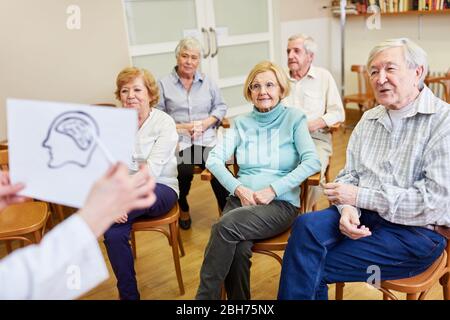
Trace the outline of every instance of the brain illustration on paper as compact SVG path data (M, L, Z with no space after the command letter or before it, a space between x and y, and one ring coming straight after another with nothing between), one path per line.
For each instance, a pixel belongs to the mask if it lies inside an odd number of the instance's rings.
M48 129L47 135L41 145L48 150L49 160L47 164L49 168L60 168L68 164L73 164L82 167L86 167L89 163L93 153L97 145L97 138L99 135L99 128L96 121L88 113L77 111L71 111L62 113L54 119Z

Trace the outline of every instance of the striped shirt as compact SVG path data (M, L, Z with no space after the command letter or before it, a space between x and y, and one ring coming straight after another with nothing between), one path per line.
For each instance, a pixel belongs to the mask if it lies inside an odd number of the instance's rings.
M347 150L347 159L345 167L336 178L336 182L358 185L356 207L378 212L382 218L394 223L417 226L443 225L450 226L450 105L436 97L426 85L414 102L410 112L404 115L397 125L393 126L386 107L380 105L364 114L351 136Z

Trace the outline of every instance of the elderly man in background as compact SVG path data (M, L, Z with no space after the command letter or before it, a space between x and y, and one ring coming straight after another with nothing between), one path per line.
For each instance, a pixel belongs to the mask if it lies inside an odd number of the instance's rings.
M377 266L380 271L380 280L389 280L414 276L423 272L441 255L445 247L450 224L450 109L448 104L434 96L430 89L423 84L428 67L427 58L425 51L407 38L388 40L377 45L370 53L367 65L372 86L379 105L365 113L353 132L349 142L345 167L339 174L334 183L326 183L324 192L335 205L321 211L309 213L299 217L294 224L284 257L279 292L279 299L328 299L328 284L338 282L355 282L366 281L370 275L367 270L369 266Z
M321 163L321 170L322 182L325 182L325 172L329 162L329 158L332 153L332 140L329 128L335 124L344 121L345 117L345 113L336 83L329 71L321 67L317 67L312 64L317 50L317 45L312 37L300 34L291 36L288 40L287 53L289 73L292 91L289 96L283 100L285 105L293 107L299 108L306 114L308 121L308 128L317 150ZM307 211L310 211L312 206L317 202L321 194L320 187L312 187L307 200Z

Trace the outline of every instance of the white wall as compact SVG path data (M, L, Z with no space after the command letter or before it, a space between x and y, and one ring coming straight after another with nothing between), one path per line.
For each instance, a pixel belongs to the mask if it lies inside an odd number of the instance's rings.
M280 12L281 28L280 33L281 45L280 49L281 64L286 67L287 61L286 50L288 37L297 33L303 33L312 36L318 44L318 51L313 64L326 68L331 72L337 83L340 87L341 71L341 66L340 36L339 21L331 16L331 12L329 8L322 8L329 5L331 1L325 0L319 0L315 1L309 0L280 0Z
M370 50L378 43L386 39L396 37L408 37L419 44L423 49L427 51L430 65L430 71L446 71L450 66L449 54L450 50L450 15L446 14L439 15L415 16L381 16L381 30L369 30L365 25L366 17L354 16L347 17L345 29L345 94L357 93L357 86L356 75L350 71L350 65L355 64L365 64ZM293 1L281 0L281 44L280 53L282 66L286 66L286 52L287 38L294 33L305 33L314 37L319 46L319 50L314 63L330 70L339 86L341 82L341 38L339 18L330 15L316 14L321 10L318 3L313 6L309 5L310 14L287 15L287 12L295 12ZM283 20L287 16L295 20ZM317 12L313 18L311 12Z
M327 18L317 18L315 19L310 19L295 21L290 21L282 23L281 28L281 47L284 48L281 53L283 64L287 65L287 57L286 53L287 43L287 39L292 35L298 33L303 33L313 37L317 43L319 48L314 60L315 65L324 67L331 70L332 54L330 45L331 41L331 19Z
M345 57L346 72L345 81L346 94L356 93L357 89L356 76L349 71L352 64L365 64L370 50L378 43L388 38L407 37L414 41L424 49L427 53L431 71L446 71L450 66L450 15L441 14L443 15L411 16L381 16L381 30L368 30L366 26L364 17L352 17L347 20L346 28Z
M114 102L115 78L120 69L130 64L125 23L121 0L1 0L0 5L0 20L2 24L0 31L0 112L0 140L6 138L5 102L7 97L75 102L80 103ZM81 30L69 30L66 26L66 21L69 16L66 12L68 5L78 5L81 10Z

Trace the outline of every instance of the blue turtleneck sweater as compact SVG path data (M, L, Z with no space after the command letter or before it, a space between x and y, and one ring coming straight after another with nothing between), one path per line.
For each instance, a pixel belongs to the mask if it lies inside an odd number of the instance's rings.
M259 112L255 107L251 113L236 117L233 127L226 131L223 138L210 153L207 161L206 166L226 189L233 195L238 186L242 185L255 191L271 186L277 195L275 199L287 201L297 207L300 207L300 185L306 178L320 170L321 165L308 129L306 115L297 108L288 108L280 104L273 109L266 113ZM234 154L240 170L235 178L225 167L225 161L231 159Z

